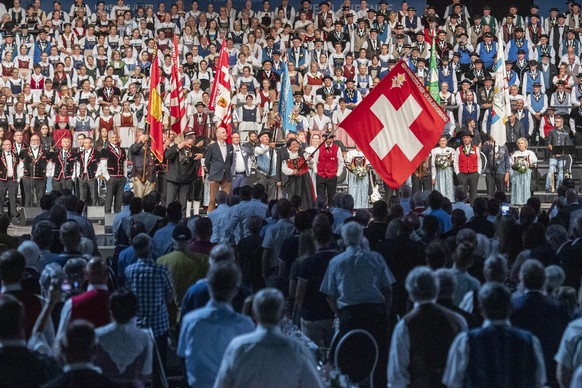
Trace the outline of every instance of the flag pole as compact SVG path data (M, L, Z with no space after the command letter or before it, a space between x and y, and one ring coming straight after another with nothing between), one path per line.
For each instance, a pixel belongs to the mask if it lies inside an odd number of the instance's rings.
M329 135L323 134L322 136L326 139L320 143L313 152L311 152L307 158L305 158L303 162L297 169L299 171L308 163L307 159L312 158L316 152L318 152L321 147L325 144L325 140L326 140L331 137L334 137L336 132L339 127L339 124L338 127L337 127L331 131ZM289 179L282 186L282 188L285 188L292 178L296 177L296 175L291 175Z

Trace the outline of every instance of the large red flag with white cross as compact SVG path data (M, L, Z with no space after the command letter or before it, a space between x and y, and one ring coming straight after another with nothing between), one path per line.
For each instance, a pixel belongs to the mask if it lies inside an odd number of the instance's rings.
M349 134L386 184L392 188L399 188L429 154L432 148L436 145L445 125L448 121L448 117L430 95L424 86L404 62L400 61L384 78L339 125Z

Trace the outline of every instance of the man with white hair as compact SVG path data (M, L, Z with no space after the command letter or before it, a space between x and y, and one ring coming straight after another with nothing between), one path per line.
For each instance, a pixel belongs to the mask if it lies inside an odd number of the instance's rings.
M234 338L226 349L214 387L275 387L319 387L323 386L316 369L313 356L303 344L294 338L281 333L280 324L283 317L285 305L284 296L280 291L273 288L267 288L258 292L253 299L253 314L259 325L254 332Z
M456 335L462 331L467 331L467 323L461 316L437 304L438 285L436 277L429 267L416 267L407 276L405 286L414 307L405 317L398 322L393 333L390 351L388 371L388 383L390 387L419 386L430 386L433 382L441 380L446 361L449 348ZM434 333L440 333L436 337Z
M361 245L363 234L363 227L356 222L348 222L341 228L341 235L346 248L345 252L339 254L330 261L319 291L327 295L328 302L335 314L339 319L340 336L354 329L365 329L376 339L379 349L379 357L374 378L374 386L386 386L386 371L388 360L388 320L392 299L392 285L395 280L383 258L379 253L363 249Z

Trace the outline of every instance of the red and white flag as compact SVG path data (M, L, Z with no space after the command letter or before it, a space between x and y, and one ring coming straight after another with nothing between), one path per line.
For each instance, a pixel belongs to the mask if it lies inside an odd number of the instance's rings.
M177 134L185 132L188 123L188 119L186 113L186 105L183 93L182 80L179 70L179 53L177 35L174 33L174 38L172 52L171 86L170 101L170 125L172 130Z
M356 143L385 183L392 188L399 188L428 155L437 142L448 119L445 113L434 100L424 86L404 62L400 61L369 94L340 124Z
M229 72L228 55L226 48L226 42L223 40L216 69L213 86L211 92L209 108L214 111L217 124L217 127L222 126L226 128L228 136L228 141L230 144L230 137L232 130L232 114L231 93L232 85L231 76Z

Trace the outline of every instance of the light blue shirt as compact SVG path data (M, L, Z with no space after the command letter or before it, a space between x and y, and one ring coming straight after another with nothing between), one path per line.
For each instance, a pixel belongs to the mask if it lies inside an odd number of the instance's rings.
M160 229L154 234L153 241L153 254L156 259L168 253L173 246L174 242L172 236L174 230L177 224L169 222L171 223Z
M344 224L345 220L353 216L352 212L348 210L341 208L333 208L332 207L331 212L334 218L333 231L334 234L340 235L341 233L341 229Z
M117 273L119 280L123 283L125 283L125 269L130 265L136 262L138 258L136 253L133 247L129 246L120 252L118 258L117 269Z
M124 205L119 213L116 214L112 225L112 235L115 236L118 230L121 226L122 222L123 219L128 217L131 215L129 207L129 205Z
M242 238L250 236L250 232L248 228L248 220L255 215L265 219L268 206L257 199L251 199L253 200L241 202L231 208L231 219L229 227L227 228L226 235L234 234L236 244L238 244Z
M235 312L229 304L223 302L211 301L206 305L185 315L182 320L177 351L178 356L185 359L189 387L212 387L219 369L225 351L231 340L236 336L254 331L254 326L252 320Z
M210 242L217 244L220 243L229 243L229 238L227 237L226 230L227 227L230 222L230 218L231 208L226 204L220 204L218 207L208 214L208 218L212 221L212 230L213 230Z
M372 303L385 303L384 292L394 283L395 279L382 256L377 252L365 250L360 247L349 246L346 251L337 255L330 261L319 291L329 296L337 297L337 305L339 309L349 306Z
M266 232L262 247L266 249L270 249L272 251L271 260L271 267L275 267L279 265L278 259L280 256L280 250L284 241L295 234L296 229L292 220L293 219L287 219L279 219L276 224L272 225Z

